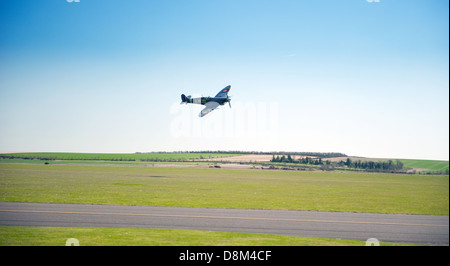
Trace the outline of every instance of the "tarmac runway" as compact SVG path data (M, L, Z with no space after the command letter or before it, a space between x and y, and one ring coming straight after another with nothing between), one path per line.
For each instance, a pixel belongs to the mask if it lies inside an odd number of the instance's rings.
M350 239L366 241L370 238L375 238L382 242L398 242L440 245L449 245L449 216L358 213L269 210L228 209L137 206L72 204L28 203L0 202L0 226L40 226L63 227L99 227L122 228L158 228L257 233L312 237Z

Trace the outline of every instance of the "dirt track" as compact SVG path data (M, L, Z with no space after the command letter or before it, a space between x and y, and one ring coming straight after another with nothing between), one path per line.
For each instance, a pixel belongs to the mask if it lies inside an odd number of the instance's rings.
M217 161L238 162L268 162L273 159L273 155L259 154L246 154L244 155L234 156L218 158L206 159L203 160L206 161L213 161L211 162ZM294 155L293 154L292 159L297 160L306 157L315 158L317 157L311 156L304 156Z
M237 162L251 162L249 161L256 162L254 161L261 162L267 162L271 160L272 159L272 155L262 155L248 154L246 155L233 156L227 157L216 158L208 159L203 160L206 161L218 161Z

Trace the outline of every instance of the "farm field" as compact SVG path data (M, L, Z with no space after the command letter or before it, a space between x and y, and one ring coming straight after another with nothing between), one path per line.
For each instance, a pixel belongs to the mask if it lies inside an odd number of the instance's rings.
M403 162L405 167L412 168L424 169L434 171L440 171L445 172L443 171L449 170L449 161L428 160L424 160L406 159L402 159L399 161Z
M53 164L113 165L130 166L145 166L172 167L196 167L206 168L211 165L219 164L223 167L231 169L253 169L258 167L271 165L277 168L281 167L302 168L312 170L319 170L318 166L307 164L298 164L274 163L270 162L274 155L266 154L238 154L218 152L179 152L157 153L120 153L116 154L112 153L57 153L46 152L42 153L4 153L0 154L0 164L4 163L33 164L41 164L45 162ZM401 161L404 165L405 172L411 173L428 174L448 174L449 168L449 161L406 159L368 158L347 156L349 157L339 157L323 158L324 161L336 162L345 161L349 158L353 161L372 161L376 162ZM292 155L293 159L303 158L308 156ZM333 170L347 170L345 166Z
M129 161L152 160L182 160L201 159L218 158L230 156L234 156L234 154L220 153L197 152L187 153L189 152L178 153L174 152L170 153L99 153L57 153L46 152L42 153L12 153L0 154L1 155L7 158L9 157L17 159L34 159L69 160L91 160L114 161Z
M448 176L434 176L364 173L317 172L212 169L103 166L57 165L34 165L0 164L0 201L75 203L164 206L232 208L253 209L279 209L360 212L449 215L449 185Z

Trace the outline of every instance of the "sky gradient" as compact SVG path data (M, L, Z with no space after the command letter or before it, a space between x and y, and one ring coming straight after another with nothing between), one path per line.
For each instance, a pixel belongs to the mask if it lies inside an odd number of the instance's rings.
M375 3L364 0L244 0L171 0L167 1L121 0L82 0L70 3L65 0L0 0L0 152L130 152L208 150L289 151L343 152L349 155L384 158L449 159L449 2L441 0L381 0ZM213 96L226 85L231 85L232 107L224 106L202 118L197 117L203 105L180 105L180 95Z

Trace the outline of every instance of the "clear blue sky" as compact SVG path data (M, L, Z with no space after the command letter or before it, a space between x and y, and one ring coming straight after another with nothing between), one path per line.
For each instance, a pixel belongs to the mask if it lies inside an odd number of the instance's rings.
M377 3L364 0L169 0L165 1L135 0L82 0L70 3L65 0L0 0L0 152L29 151L104 152L130 152L196 150L240 150L341 152L351 155L390 158L449 159L449 2L444 0L381 0ZM226 85L231 85L232 107L224 106L203 118L198 117L202 105L179 105L181 93L194 96L213 96Z

